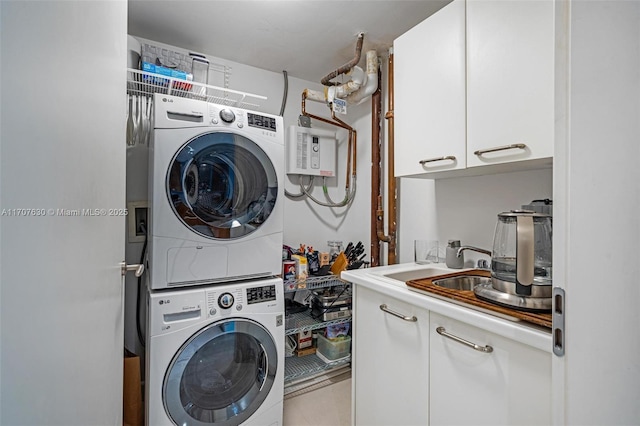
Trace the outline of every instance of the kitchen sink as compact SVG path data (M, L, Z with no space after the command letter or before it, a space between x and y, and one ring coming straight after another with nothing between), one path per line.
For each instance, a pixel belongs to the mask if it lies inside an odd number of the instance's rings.
M448 273L450 271L437 268L429 267L427 268L398 272L383 275L384 276L398 281L407 282L407 281L431 277Z
M463 290L472 291L474 287L480 284L492 282L490 277L477 276L469 275L461 275L452 277L434 280L432 282L433 285L438 286L444 288L456 290Z

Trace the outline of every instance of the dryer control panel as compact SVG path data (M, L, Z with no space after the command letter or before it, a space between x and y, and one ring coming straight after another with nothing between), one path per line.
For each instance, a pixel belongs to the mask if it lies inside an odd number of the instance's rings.
M275 285L266 285L268 286L255 287L247 289L247 303L251 304L272 301L276 300L276 290Z

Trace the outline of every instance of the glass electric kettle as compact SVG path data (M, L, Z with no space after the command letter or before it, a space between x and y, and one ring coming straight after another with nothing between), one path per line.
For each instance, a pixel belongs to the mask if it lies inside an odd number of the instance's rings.
M523 210L514 210L499 214L495 232L491 265L491 272L492 278L490 288L479 288L475 295L481 298L519 309L537 311L546 311L551 309L552 301L552 220L550 215Z

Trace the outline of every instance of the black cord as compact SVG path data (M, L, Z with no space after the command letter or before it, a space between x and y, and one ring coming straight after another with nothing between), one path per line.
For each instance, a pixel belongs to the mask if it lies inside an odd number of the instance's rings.
M144 335L142 331L142 326L140 318L141 304L141 296L143 292L142 285L142 281L143 273L138 279L136 302L136 326L138 338L142 348L145 348L145 339ZM146 226L143 221L140 225L140 231L144 233L144 242L142 250L141 258L139 263L144 264L146 254L147 242L147 235Z

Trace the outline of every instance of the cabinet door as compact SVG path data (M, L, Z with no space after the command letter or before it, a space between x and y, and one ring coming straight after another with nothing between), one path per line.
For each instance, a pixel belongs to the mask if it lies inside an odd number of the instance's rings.
M465 147L465 32L464 0L456 0L422 22L394 41L394 74L395 176L422 174L426 172L466 168Z
M468 0L466 9L467 20L467 167L552 157L554 132L554 5L552 0L495 1L487 0ZM522 148L513 148L477 155L476 151L508 146L524 143Z
M430 316L430 425L492 425L551 424L551 354L432 312ZM437 332L438 327L443 327L447 333L483 347L489 345L494 350L488 354L479 351Z
M426 425L428 421L429 359L429 315L427 311L376 292L357 284L355 291L352 356L353 394L352 408L354 415L354 424L371 426L376 425L386 426L393 425ZM408 321L380 309L383 304L388 309L407 317L415 317L417 321Z

